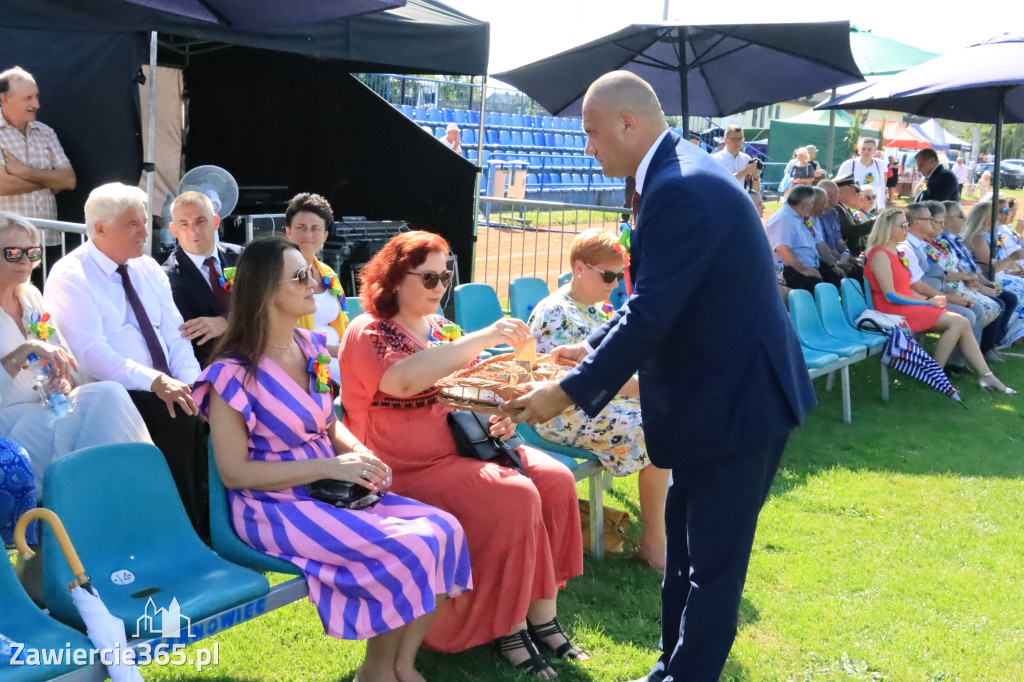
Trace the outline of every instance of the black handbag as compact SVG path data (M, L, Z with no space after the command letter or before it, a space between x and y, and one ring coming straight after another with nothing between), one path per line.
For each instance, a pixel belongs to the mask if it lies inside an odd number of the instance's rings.
M315 499L326 503L338 508L355 510L364 509L370 507L380 500L384 495L383 491L373 492L368 488L356 483L331 479L320 479L307 485L310 496Z
M516 435L505 441L490 435L490 423L487 415L466 411L452 411L446 417L459 453L462 457L475 458L487 462L492 462L515 469L526 475L521 459L514 449L523 445L523 441Z

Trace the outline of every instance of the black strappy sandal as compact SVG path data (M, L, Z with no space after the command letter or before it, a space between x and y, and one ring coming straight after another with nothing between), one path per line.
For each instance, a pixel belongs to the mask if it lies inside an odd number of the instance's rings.
M555 656L561 659L580 660L580 655L587 655L589 660L589 654L574 644L557 619L554 618L549 622L535 626L527 619L527 631L532 639L552 651ZM546 642L545 638L554 635L562 635L566 641L557 647L553 647Z
M518 649L525 649L529 655L527 659L517 664L513 664L517 668L529 673L539 673L550 668L549 664L540 654L536 646L525 629L508 635L496 638L493 642L499 652L503 654Z

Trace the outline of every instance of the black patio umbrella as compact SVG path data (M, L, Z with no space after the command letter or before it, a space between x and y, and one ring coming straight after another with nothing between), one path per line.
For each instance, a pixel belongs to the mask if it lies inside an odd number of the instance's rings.
M864 89L818 106L819 109L859 109L872 108L905 112L931 117L978 123L992 123L996 126L991 225L991 243L995 244L1003 122L1024 122L1024 36L1005 34L936 58L898 74L886 77ZM989 277L995 275L991 263Z
M251 0L125 0L133 4L192 19L241 28L268 28L305 25L405 6L405 0L289 0L285 2L255 2Z
M836 86L864 80L851 52L849 21L814 23L691 25L675 22L636 24L586 44L518 68L493 75L498 79L517 87L554 114L581 114L583 96L592 82L608 71L627 70L651 83L666 113L682 115L684 135L689 133L689 115L719 117L820 92Z

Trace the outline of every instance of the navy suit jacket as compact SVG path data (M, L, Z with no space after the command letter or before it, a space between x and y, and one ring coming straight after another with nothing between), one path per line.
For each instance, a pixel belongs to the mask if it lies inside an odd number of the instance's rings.
M921 193L917 200L959 201L959 184L954 173L940 163L931 174L927 181L927 188Z
M227 311L222 309L215 298L206 275L198 269L186 253L178 245L162 266L169 279L174 302L185 321L201 317L225 316ZM232 244L218 243L216 247L222 268L235 266L243 248ZM209 356L215 343L211 340L200 346L193 340L193 348L197 359L204 368L209 362Z
M742 455L753 445L785 435L817 404L797 337L778 294L774 264L762 224L741 185L706 153L670 131L656 151L647 172L635 231L632 235L631 270L634 293L619 311L587 340L595 350L560 382L562 387L586 413L594 417L637 370L648 455L656 466L669 469Z

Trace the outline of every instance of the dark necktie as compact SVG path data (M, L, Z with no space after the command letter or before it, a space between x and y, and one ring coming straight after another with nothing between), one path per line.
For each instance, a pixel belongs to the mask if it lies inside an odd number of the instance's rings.
M217 260L212 256L205 258L204 265L208 271L208 278L215 299L220 308L222 314L227 314L230 299L230 293L223 288L220 282L220 277L216 266Z
M155 330L135 289L130 279L126 263L117 266L116 271L121 277L122 283L126 297L136 317L139 327L151 356L153 368L167 375L171 374L168 366L166 357L157 337Z
M638 213L640 205L641 197L640 193L634 192L631 200L631 204L634 220L634 227L636 224L636 220Z

